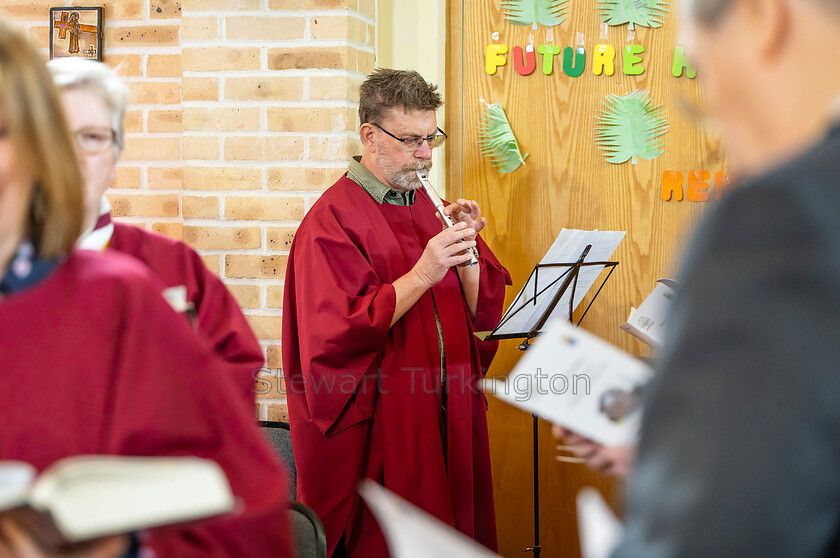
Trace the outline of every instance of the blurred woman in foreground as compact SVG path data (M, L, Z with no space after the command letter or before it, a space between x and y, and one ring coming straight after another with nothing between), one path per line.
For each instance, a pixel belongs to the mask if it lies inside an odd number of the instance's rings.
M192 455L215 460L224 470L241 505L241 513L212 522L150 531L141 543L160 557L241 557L292 556L286 518L287 486L284 471L253 422L253 406L234 394L239 391L228 364L215 357L209 345L195 336L186 317L176 314L160 294L162 287L144 266L126 256L72 250L83 221L83 181L75 148L50 76L40 56L25 37L0 20L0 364L2 424L0 431L0 459L28 461L40 471L60 458L78 454L108 454L142 456ZM40 556L26 534L6 519L0 520L0 556ZM122 540L109 540L87 551L105 557L122 551Z

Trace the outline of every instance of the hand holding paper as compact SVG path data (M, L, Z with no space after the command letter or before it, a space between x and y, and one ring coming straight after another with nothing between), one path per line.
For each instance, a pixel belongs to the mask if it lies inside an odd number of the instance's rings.
M583 462L591 469L602 474L625 478L631 471L635 457L635 446L605 446L558 426L553 426L552 433L557 439L562 441L563 445L558 446L558 453L557 460L561 462ZM570 453L575 457L567 457L564 452Z
M652 377L652 370L646 364L565 321L554 321L538 339L505 379L484 381L484 389L502 400L555 423L594 441L609 446L631 445L635 442L641 418L641 402L642 392Z

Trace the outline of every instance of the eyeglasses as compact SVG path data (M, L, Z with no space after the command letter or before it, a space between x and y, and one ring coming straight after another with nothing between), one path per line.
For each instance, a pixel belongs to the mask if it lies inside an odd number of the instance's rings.
M116 132L108 128L101 128L87 127L74 132L75 138L80 150L87 154L95 154L103 152L108 149L113 148L116 142Z
M420 149L424 141L428 143L430 148L433 149L441 146L448 137L446 133L438 127L437 130L441 133L425 137L401 138L387 131L378 124L372 123L372 124L391 137L402 142L407 149L413 151Z

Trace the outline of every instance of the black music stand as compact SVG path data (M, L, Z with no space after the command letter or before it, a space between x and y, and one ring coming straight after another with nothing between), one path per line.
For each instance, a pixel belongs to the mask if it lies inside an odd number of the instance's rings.
M576 324L578 327L613 273L619 262L584 262L593 245L586 246L578 260L573 263L536 264L527 282L534 278L534 295L527 299L523 305L503 317L498 326L485 339L489 341L495 340L525 338L517 348L522 351L527 350L532 339L537 336L568 289L571 288L568 318L573 324L574 302L579 273L582 267L601 266L610 270ZM515 333L497 334L498 330L513 316L531 304L536 305L539 298L562 279L563 283L554 295L551 302L530 331ZM523 550L526 552L533 552L535 558L539 558L542 550L540 542L539 479L539 444L538 431L539 417L532 414L533 420L534 524L534 545ZM541 289L539 285L539 269L568 267L564 273Z

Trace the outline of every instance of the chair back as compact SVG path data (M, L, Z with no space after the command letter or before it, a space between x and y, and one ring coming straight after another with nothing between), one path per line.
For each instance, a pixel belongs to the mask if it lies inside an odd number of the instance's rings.
M289 424L284 422L261 421L260 424L262 430L285 464L289 473L290 489L290 500L296 501L296 472Z
M292 527L295 538L295 544L297 552L297 558L327 558L327 546L325 530L322 523L313 510L299 502L293 502L290 510Z

